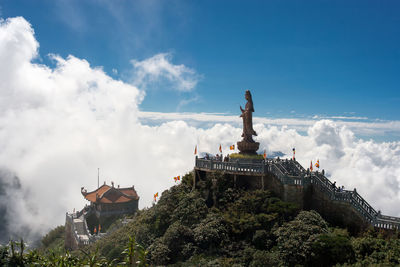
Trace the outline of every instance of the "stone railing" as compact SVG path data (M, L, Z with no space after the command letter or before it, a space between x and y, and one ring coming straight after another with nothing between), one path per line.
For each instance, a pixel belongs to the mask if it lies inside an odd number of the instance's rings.
M395 229L400 230L400 218L391 216L381 215L380 212L377 216L374 226L379 228L390 229Z
M75 214L73 213L68 213L67 211L66 216L66 224L69 224L71 228L70 229L72 236L76 245L76 247L79 247L80 243L80 240L78 235L74 224L74 220Z
M89 209L88 209L85 207L82 213L82 214L84 225L85 232L88 237L88 244L95 242L97 240L95 235L92 235L89 230L86 219L87 216L89 216L88 210L90 213Z
M331 200L349 204L369 223L375 227L386 229L396 229L400 230L400 218L391 216L382 215L373 208L365 199L361 197L355 189L353 191L347 190L341 190L335 187L333 183L325 176L318 172L307 172L296 160L285 160L269 159L259 162L243 162L231 159L228 163L211 159L200 159L196 157L195 167L200 169L217 170L238 173L266 174L270 173L277 177L282 184L290 185L307 186L311 184L327 196ZM291 170L297 172L299 175L289 175L289 171L283 165L290 166Z
M245 172L261 174L262 173L266 173L265 166L265 164L259 163L243 162L235 161L225 162L217 160L209 159L211 160L202 159L198 159L197 157L195 165L197 168L201 168L211 170L217 170L233 172L241 172L245 173Z
M311 183L315 186L332 200L335 201L343 202L351 204L356 211L367 221L374 226L378 214L369 204L369 203L360 196L356 190L352 191L348 190L341 190L335 187L333 183L327 178L323 175L319 173L311 173L310 175Z

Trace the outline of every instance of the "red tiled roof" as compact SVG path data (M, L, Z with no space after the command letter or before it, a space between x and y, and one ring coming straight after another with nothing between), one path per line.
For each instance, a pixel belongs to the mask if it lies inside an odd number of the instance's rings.
M120 188L120 191L125 194L128 195L137 197L137 194L135 190L131 187L132 188Z
M138 200L139 198L134 188L133 187L129 188L119 188L111 187L105 184L93 191L88 193L86 191L82 191L83 196L89 201L95 203L123 203L128 202L134 200Z

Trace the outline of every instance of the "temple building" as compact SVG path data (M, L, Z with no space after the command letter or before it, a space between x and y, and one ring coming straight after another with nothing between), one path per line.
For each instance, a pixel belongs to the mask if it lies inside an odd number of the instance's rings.
M134 187L134 186L126 188L115 188L113 181L111 186L104 184L95 190L91 192L87 192L87 190L82 187L81 192L86 200L90 201L90 205L93 209L97 218L105 217L109 216L135 213L138 209L138 205L139 197Z

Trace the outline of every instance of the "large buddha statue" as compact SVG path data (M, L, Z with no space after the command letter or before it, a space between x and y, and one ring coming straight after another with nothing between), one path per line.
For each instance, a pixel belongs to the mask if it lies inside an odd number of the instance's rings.
M247 90L245 94L245 98L247 102L244 110L240 105L240 109L242 113L242 114L239 116L243 118L243 132L241 136L245 139L242 140L245 140L249 142L254 142L253 138L252 140L252 135L258 136L257 135L253 128L252 121L252 113L254 112L254 108L251 94L249 90Z
M245 154L255 154L259 147L259 143L254 141L252 137L253 135L257 137L257 133L254 131L252 121L252 113L254 112L254 108L251 94L249 90L246 90L245 94L245 98L247 102L244 110L240 105L240 109L242 113L240 116L243 120L243 132L242 134L243 140L237 143L240 153Z

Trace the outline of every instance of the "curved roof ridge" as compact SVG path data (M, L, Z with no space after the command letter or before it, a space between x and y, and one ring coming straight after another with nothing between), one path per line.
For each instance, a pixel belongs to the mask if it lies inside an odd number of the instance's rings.
M85 199L92 202L107 202L109 203L120 202L117 200L122 199L120 200L125 199L123 202L130 200L139 200L139 196L138 196L136 191L133 187L135 186L122 188L118 187L110 186L104 183L104 184L99 187L95 190L88 192L82 188L81 191Z
M86 194L89 194L94 193L99 190L103 187L108 187L109 190L110 188L112 187L106 184L104 184L102 185L96 189L90 192L86 192ZM106 191L108 191L107 189Z

